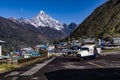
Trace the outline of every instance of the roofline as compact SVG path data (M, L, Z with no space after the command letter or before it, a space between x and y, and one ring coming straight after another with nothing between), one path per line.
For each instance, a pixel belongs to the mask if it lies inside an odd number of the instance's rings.
M0 43L5 43L7 41L4 41L0 40Z

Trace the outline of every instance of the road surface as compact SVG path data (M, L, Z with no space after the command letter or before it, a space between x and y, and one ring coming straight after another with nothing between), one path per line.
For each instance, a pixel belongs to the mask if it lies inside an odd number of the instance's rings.
M120 80L120 54L109 54L111 55L103 56L99 57L95 59L89 59L81 61L78 58L70 56L68 57L62 57L64 56L59 57L55 57L48 60L41 61L29 66L23 67L7 73L1 74L0 75L0 80Z

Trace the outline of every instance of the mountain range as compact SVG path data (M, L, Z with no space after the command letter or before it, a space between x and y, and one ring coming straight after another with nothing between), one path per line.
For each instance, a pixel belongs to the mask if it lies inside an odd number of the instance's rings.
M46 36L52 40L59 40L64 38L70 34L71 32L75 30L78 25L76 23L72 23L68 25L66 24L61 23L45 13L44 11L40 11L40 13L36 15L36 16L31 19L19 18L17 19L12 17L8 19L11 20L16 23L21 25L25 27L24 28L28 29L29 31L29 29L35 31L41 32L42 33ZM49 34L50 30L52 32L54 32ZM55 32L56 34L53 33Z
M36 16L31 19L19 18L13 18L15 17L8 18L0 17L0 38L1 40L5 40L6 41L5 46L8 48L12 47L17 48L23 47L37 45L35 44L47 43L53 41L59 40L64 38L68 36L78 25L74 23L69 24L69 25L61 23L45 13L44 11L40 11L40 13L36 15Z
M74 32L70 34L70 36L76 38L87 37L91 36L96 38L96 39L102 36L104 38L112 36L120 36L120 0L109 0L94 10L92 14L89 14L91 15L87 17L78 27L75 31L72 31Z

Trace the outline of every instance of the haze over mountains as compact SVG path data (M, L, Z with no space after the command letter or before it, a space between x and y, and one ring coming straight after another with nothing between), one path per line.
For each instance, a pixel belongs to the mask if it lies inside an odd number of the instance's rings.
M7 19L7 18L0 17L0 38L1 40L5 40L6 41L5 46L10 47L21 47L30 46L42 43L48 43L48 42L62 39L69 35L75 28L76 30L77 24L73 23L72 23L69 25L61 23L48 15L43 11L40 11L40 13L36 15L36 16L31 19L20 18L18 19L12 17Z
M72 33L71 34L70 36L76 38L78 38L88 36L92 36L97 38L101 36L105 37L110 36L120 36L120 0L108 0L108 1L99 7L95 9L95 11L89 16L88 17L88 18L83 21L76 30Z

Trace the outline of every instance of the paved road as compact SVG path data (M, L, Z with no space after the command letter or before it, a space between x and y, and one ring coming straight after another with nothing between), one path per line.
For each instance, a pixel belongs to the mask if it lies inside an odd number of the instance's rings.
M8 73L2 74L0 74L0 80L120 80L120 55L116 54L109 54L111 55L103 56L99 57L95 59L89 59L81 61L78 58L74 57L58 57L47 60L40 62L37 63L30 66L24 67L13 71Z

